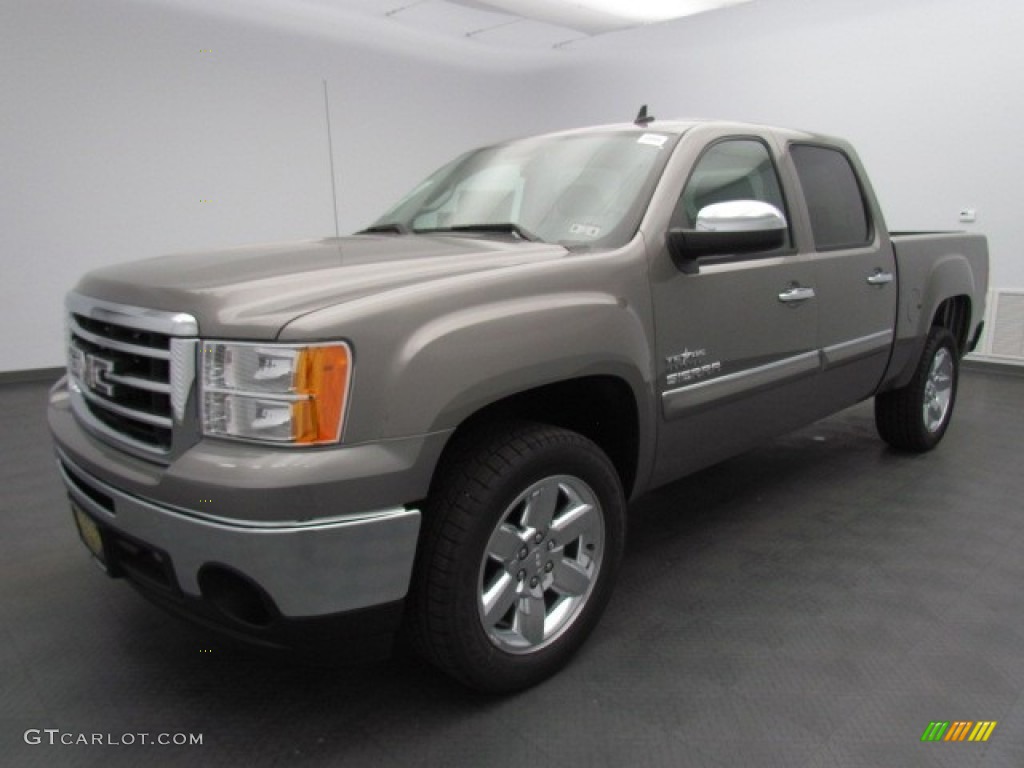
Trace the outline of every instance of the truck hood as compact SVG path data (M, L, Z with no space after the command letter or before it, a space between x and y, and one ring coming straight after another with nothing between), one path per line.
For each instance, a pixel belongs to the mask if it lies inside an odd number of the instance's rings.
M82 278L75 291L94 298L146 308L189 313L198 319L201 334L210 337L273 339L285 325L306 313L414 284L440 281L463 275L566 257L568 250L558 245L463 236L393 235L358 235L297 243L258 245L159 257L95 270Z

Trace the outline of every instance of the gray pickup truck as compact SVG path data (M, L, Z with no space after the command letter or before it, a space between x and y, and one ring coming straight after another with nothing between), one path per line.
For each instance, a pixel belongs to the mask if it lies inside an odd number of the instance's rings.
M960 359L979 342L988 274L986 241L976 234L890 234L858 159L846 142L818 135L742 123L638 120L508 142L467 153L428 177L372 226L352 236L156 258L90 272L66 298L68 373L51 391L48 419L80 536L104 569L173 611L262 644L340 654L387 648L398 631L427 659L474 688L506 692L535 684L563 665L593 629L612 592L624 545L627 500L872 396L878 431L896 450L927 451L940 442L953 412Z

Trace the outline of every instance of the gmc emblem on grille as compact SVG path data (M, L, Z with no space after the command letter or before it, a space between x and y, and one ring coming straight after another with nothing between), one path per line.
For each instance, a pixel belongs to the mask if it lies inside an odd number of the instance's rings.
M86 353L83 375L84 382L91 390L112 398L115 390L114 384L106 379L106 375L114 373L114 363L110 360Z

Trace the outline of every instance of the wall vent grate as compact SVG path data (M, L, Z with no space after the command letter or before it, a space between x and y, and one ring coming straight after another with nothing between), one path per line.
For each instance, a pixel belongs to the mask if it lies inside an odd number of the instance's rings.
M1024 292L1010 291L996 292L992 318L990 354L997 357L1004 357L1024 361Z

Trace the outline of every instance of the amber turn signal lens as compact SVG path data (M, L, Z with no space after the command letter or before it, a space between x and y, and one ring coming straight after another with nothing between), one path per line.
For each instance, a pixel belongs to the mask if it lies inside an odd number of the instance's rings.
M349 351L347 345L308 347L301 350L296 364L295 379L295 391L297 395L304 395L308 398L293 404L293 435L296 443L309 443L332 442L339 439L347 395L350 367Z

